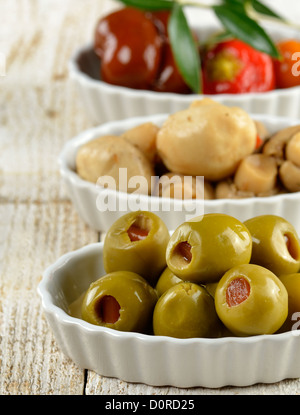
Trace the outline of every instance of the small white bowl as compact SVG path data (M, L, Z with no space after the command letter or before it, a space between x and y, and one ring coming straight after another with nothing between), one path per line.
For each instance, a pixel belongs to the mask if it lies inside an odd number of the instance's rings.
M196 94L184 95L173 93L165 93L133 89L111 85L100 80L100 61L93 51L93 45L89 44L77 50L69 61L69 74L77 89L81 100L92 122L96 125L109 121L118 120L138 116L166 113L172 113L186 108L191 102L205 96ZM238 106L250 113L270 114L295 118L300 118L300 87L292 87L292 88L276 90L264 93L222 94L210 96L215 100L229 106ZM293 38L300 40L299 31L284 28L280 26L276 28L272 27L267 29L274 40ZM217 30L220 26L212 25L208 26L203 23L200 29L196 28L200 39L205 40L209 35Z
M170 230L174 230L179 225L191 217L200 215L204 213L225 213L233 216L242 221L261 214L275 214L283 217L291 222L298 231L300 231L300 192L282 194L273 196L238 199L197 200L183 200L160 197L132 194L111 190L106 190L80 178L76 171L76 165L75 160L78 149L84 144L98 137L111 134L118 135L131 128L148 121L160 126L168 115L154 115L156 116L139 117L107 123L85 131L66 143L59 157L60 171L69 193L69 195L82 219L92 228L101 232L106 232L119 217L132 210L150 210L160 216ZM262 121L271 133L292 125L299 124L296 120L265 115L252 115L257 120ZM113 201L108 204L108 200Z
M103 243L95 243L64 255L44 271L42 280L38 287L44 312L61 350L82 369L90 369L103 376L114 377L127 381L159 386L168 385L185 388L197 386L215 388L231 385L240 387L258 383L272 383L288 378L300 378L300 329L280 334L255 336L242 338L232 337L213 339L200 338L186 339L146 335L129 332L122 332L88 323L80 319L72 317L68 314L68 305L78 298L88 287L90 283L104 274L102 255Z

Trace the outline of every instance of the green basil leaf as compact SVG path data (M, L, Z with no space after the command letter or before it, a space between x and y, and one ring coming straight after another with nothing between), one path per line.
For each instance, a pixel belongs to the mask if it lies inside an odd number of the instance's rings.
M244 13L242 13L234 8L223 5L212 7L217 17L226 29L236 37L260 51L266 53L275 58L279 58L280 55L276 47L271 39L259 24Z
M163 10L172 9L173 6L175 2L174 0L121 0L119 1L128 6L134 7L146 10Z
M183 78L189 87L196 93L200 93L202 89L200 74L200 57L197 49L195 40L193 37L184 14L182 6L176 3L173 8L168 23L168 33L172 50L177 67Z
M260 1L256 0L251 0L251 4L252 6L258 13L273 17L278 19L282 21L285 21L285 19L284 19L268 7L261 3Z

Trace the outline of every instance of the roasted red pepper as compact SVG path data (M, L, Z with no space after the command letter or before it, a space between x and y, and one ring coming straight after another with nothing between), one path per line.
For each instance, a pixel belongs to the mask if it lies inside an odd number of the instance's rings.
M282 60L274 60L277 88L288 88L300 85L299 59L300 47L300 42L295 39L289 39L281 41L277 44L277 48L278 48L282 56Z
M147 12L131 7L124 7L100 19L97 23L95 33L94 50L101 60L100 76L103 81L111 84L138 89L147 89L161 92L190 93L191 91L179 71L175 62L168 35L168 21L170 14L169 10Z
M240 93L269 91L275 88L275 82L274 67L272 59L269 55L258 51L245 43L237 39L224 41L219 43L207 51L205 55L202 59L203 63L202 74L203 72L203 90L204 94Z
M95 37L95 51L101 60L100 76L103 81L111 84L139 89L150 89L156 79L160 67L162 50L162 41L155 25L142 11L137 9L128 7L120 9L100 19L96 26Z

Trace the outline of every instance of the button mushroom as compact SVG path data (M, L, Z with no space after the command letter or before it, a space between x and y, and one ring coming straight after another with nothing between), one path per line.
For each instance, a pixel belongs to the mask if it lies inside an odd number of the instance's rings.
M188 109L177 112L169 116L159 131L157 137L157 150L168 170L186 175L203 176L210 181L220 180L233 174L239 163L244 157L252 153L255 149L257 132L255 123L244 110L236 107L228 107L208 99L203 102L193 104Z
M163 197L167 197L179 199L214 199L214 190L212 185L201 177L201 178L193 176L186 176L179 174L169 172L161 176L158 181L156 188L156 195Z
M283 129L271 136L269 140L266 141L262 150L263 154L277 158L276 159L278 164L281 164L285 158L285 148L290 139L296 134L300 132L300 125L288 127Z
M276 187L277 177L277 164L275 159L264 154L256 153L258 154L252 154L248 156L243 159L238 167L234 176L234 182L238 190L243 191L247 191L252 192L256 195L270 192Z
M296 165L296 166L300 167L300 132L298 132L292 136L288 142L286 146L286 150L285 155L286 153L286 159L290 161Z
M292 161L287 160L282 163L282 164L279 169L279 176L282 182L286 189L292 192L295 192L300 191L300 167L296 166Z
M252 191L247 191L238 189L232 178L229 178L216 183L215 194L216 199L237 199L257 197L265 197L274 195L282 193L282 189L278 186L277 186L270 191L256 194Z
M254 197L255 196L253 192L249 192L243 191L238 190L232 178L228 178L218 182L216 185L215 192L216 199L238 199L250 197Z
M274 156L276 159L279 166L279 177L282 183L287 190L293 192L300 191L300 125L296 125L284 129L273 135L263 148L263 153Z
M154 162L156 157L156 137L159 130L158 126L151 122L147 122L132 128L124 132L121 136L127 140L141 150L151 162Z
M89 142L84 145L78 150L76 160L76 169L79 176L86 180L95 183L104 184L98 180L109 177L113 181L104 181L108 187L113 187L118 190L124 191L129 193L136 192L150 194L151 190L151 178L154 174L154 170L152 165L145 155L136 147L122 137L116 136L103 136ZM136 178L145 178L133 184L135 185L130 187L130 180ZM126 176L121 175L121 168L126 169ZM139 187L137 190L136 185Z

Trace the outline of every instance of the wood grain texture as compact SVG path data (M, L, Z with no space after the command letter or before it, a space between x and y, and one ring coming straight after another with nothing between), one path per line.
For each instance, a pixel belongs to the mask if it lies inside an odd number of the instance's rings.
M0 394L82 394L84 389L84 373L58 350L56 343L42 312L40 300L37 294L37 286L40 280L43 270L64 253L71 251L88 243L97 241L98 235L85 226L79 218L73 207L69 202L27 203L8 203L0 205L1 219L1 267L0 282L1 304L1 327Z
M183 389L168 387L159 388L102 377L90 370L87 375L60 351L43 314L37 288L43 270L62 254L98 240L98 235L83 223L69 200L59 174L57 158L65 142L82 130L92 125L68 76L68 60L75 49L91 40L96 20L103 14L118 7L118 3L111 0L0 0L0 52L6 56L6 76L0 78L0 375L0 395L49 395L146 394L150 395L185 394L300 394L300 380L288 380L272 385L257 385L246 388L225 388L216 390L203 388Z

